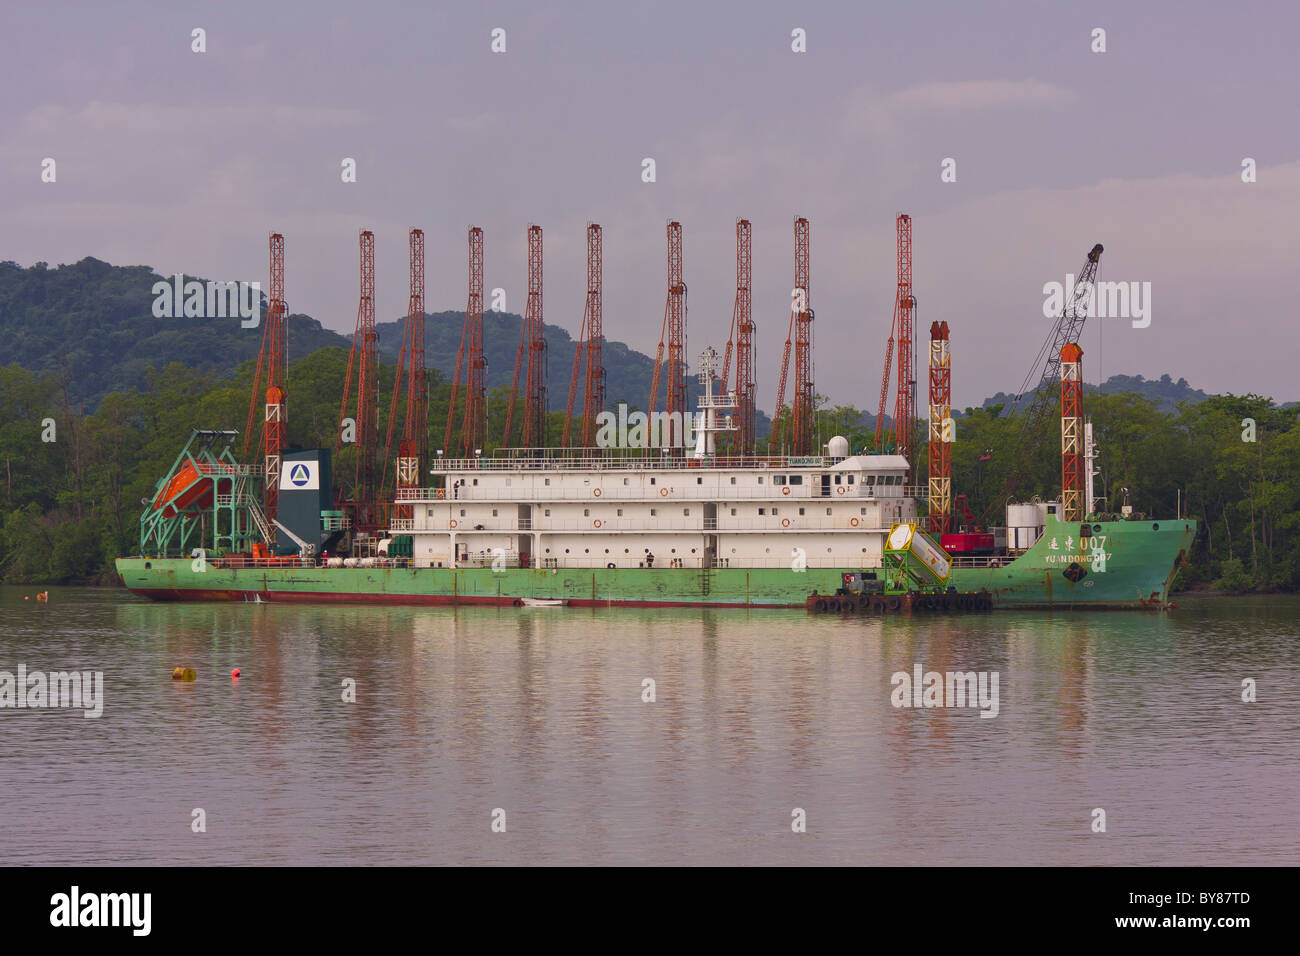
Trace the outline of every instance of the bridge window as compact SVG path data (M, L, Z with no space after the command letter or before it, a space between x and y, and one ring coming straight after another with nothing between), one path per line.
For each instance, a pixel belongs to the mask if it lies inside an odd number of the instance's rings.
M786 481L786 476L782 475L773 475L773 484L777 486L785 485Z
M730 484L734 486L737 482L736 476L732 476L730 479Z
M790 475L789 478L789 483L792 485L801 485L803 477L802 475Z

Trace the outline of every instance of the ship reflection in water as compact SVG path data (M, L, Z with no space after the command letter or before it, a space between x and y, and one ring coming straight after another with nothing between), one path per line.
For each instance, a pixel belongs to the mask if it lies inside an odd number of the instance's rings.
M1300 760L1293 740L1299 601L1186 599L1174 613L1024 614L841 619L790 612L154 604L115 590L59 589L39 608L0 588L0 668L104 670L104 714L96 721L60 712L8 711L0 839L5 863L516 864L1297 864L1300 830L1292 813ZM982 720L979 708L894 707L890 675L925 671L997 673L998 716ZM1240 701L1244 678L1258 681L1258 703ZM198 681L172 682L175 666L194 667ZM193 809L205 810L207 833L191 832ZM1106 833L1091 831L1095 808L1106 810ZM806 815L806 833L791 832L796 807Z

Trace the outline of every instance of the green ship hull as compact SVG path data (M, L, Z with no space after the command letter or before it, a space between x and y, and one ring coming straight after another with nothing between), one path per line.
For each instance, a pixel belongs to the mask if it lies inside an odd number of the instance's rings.
M562 599L575 606L696 606L746 608L803 607L811 592L832 593L840 586L843 572L857 568L761 569L717 568L554 569L424 568L221 567L211 559L198 570L189 558L135 557L117 559L117 570L125 588L154 600L328 603L516 605L524 599ZM997 608L1132 608L1165 606L1175 574L1191 545L1196 526L1192 520L1094 523L1087 550L1081 550L1076 536L1080 526L1062 524L1049 514L1043 537L1030 549L1003 567L954 567L949 585L963 591L989 590Z

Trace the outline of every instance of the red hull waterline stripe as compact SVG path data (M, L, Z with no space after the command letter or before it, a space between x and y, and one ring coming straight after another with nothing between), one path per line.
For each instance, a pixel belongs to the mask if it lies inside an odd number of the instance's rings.
M189 602L216 601L309 604L358 604L436 606L465 605L494 606L515 606L520 599L515 597L392 594L374 595L319 592L212 590L153 588L134 588L127 588L133 594L153 600ZM743 609L804 609L803 602L793 604L689 601L601 600L566 598L569 607L693 607Z

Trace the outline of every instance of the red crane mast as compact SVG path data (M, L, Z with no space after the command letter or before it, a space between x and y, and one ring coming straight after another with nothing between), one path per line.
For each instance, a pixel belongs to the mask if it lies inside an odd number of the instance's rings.
M528 293L524 319L521 329L503 435L503 444L509 446L520 372L525 371L525 404L520 446L527 447L544 444L546 398L546 373L543 311L543 233L540 226L529 225L527 233Z
M287 420L285 400L287 379L286 364L287 314L284 281L284 236L276 232L269 237L269 295L261 348L254 378L245 432L243 453L246 459L252 441L259 399L263 399L262 454L265 475L264 492L264 510L274 537L274 521L278 508L278 495L282 453L286 438ZM262 385L265 371L265 390Z
M341 448L349 406L354 405L354 416L351 431L356 454L352 488L349 496L353 514L353 528L370 531L379 525L377 498L380 475L377 466L378 350L375 314L374 234L369 230L360 232L360 296L356 326L344 387L336 452ZM352 385L355 379L356 387L354 403Z
M1063 520L1067 523L1080 522L1085 516L1085 492L1084 426L1082 408L1082 350L1076 342L1069 342L1060 349L1062 500Z
M665 385L667 421L664 437L667 446L675 449L683 437L679 430L681 417L689 413L686 406L685 361L686 337L686 285L684 280L682 228L680 222L670 221L667 226L667 281L668 285L663 326L656 356L649 409L650 415L654 414L657 401L661 371L664 367L665 341L667 345L667 381ZM674 413L679 418L675 424Z
M409 235L409 296L403 343L400 348L387 421L383 477L381 482L382 494L388 493L387 472L393 449L392 440L398 416L399 401L405 384L406 400L404 421L396 462L396 482L399 487L409 488L419 486L420 463L428 460L427 390L424 341L424 235L421 229L411 229ZM396 517L410 518L413 512L410 505L399 505L394 513Z
M895 311L895 323L897 334L897 398L895 406L893 428L896 453L908 459L910 477L916 474L914 436L914 425L916 418L916 350L913 334L915 300L912 289L912 222L910 216L900 213L896 220L897 236L897 293Z
M813 371L813 339L812 328L814 316L810 299L810 229L808 219L801 217L794 221L794 261L795 273L794 308L795 339L794 343L795 377L794 393L792 397L792 454L799 456L812 454L816 449L815 398Z
M603 364L603 291L603 237L600 225L589 222L587 229L587 295L585 313L585 324L587 336L587 355L582 433L582 446L591 448L595 443L596 418L606 405L606 374Z
M949 329L946 322L933 322L930 329L929 378L929 434L928 438L929 530L941 534L951 531L951 435L949 431L951 416L951 376Z
M465 322L454 375L444 442L449 457L452 453L457 402L462 370L465 374L464 406L459 447L463 458L472 458L477 450L481 450L486 433L486 359L483 352L483 287L484 237L482 228L470 227L468 234L468 292Z
M755 441L754 326L752 315L752 228L749 220L741 219L736 223L736 258L737 284L733 315L733 332L736 344L736 374L735 385L737 413L736 450L741 455L753 454ZM723 382L725 386L729 372L724 363ZM730 343L727 358L730 359Z

